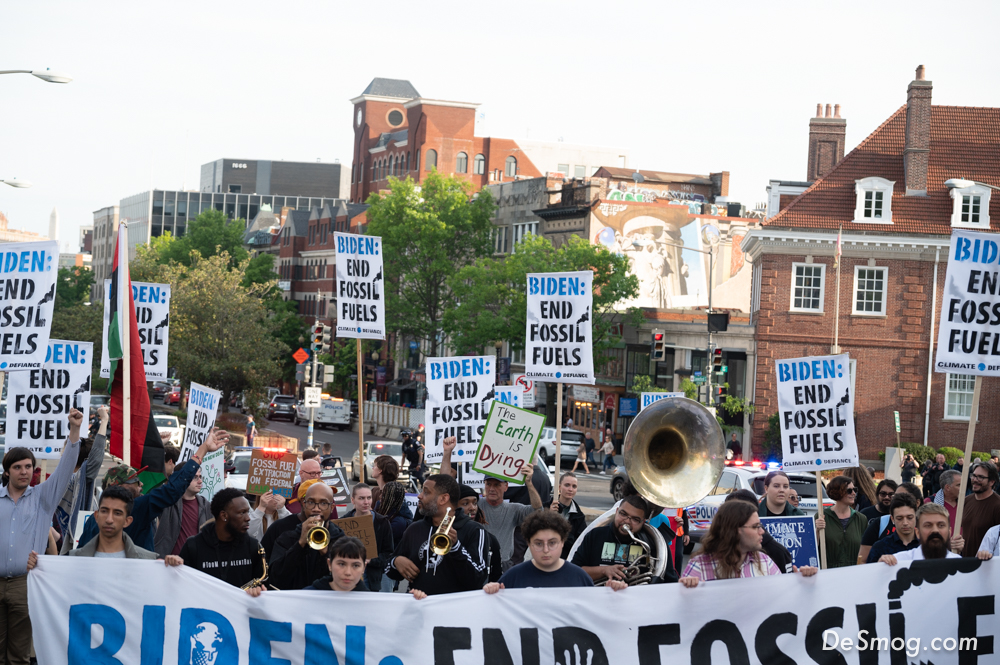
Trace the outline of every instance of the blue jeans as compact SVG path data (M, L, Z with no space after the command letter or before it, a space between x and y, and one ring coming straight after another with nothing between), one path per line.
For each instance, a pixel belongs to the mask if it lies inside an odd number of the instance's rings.
M614 456L613 454L605 454L603 462L603 468L606 472L609 469L614 469L616 466Z

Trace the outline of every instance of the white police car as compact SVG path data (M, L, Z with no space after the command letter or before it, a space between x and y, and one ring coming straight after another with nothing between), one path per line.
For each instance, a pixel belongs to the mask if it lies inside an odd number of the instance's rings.
M768 472L777 469L777 464L765 465L759 462L747 463L739 461L728 462L716 487L703 500L685 508L688 520L688 533L693 541L699 541L707 532L715 513L728 494L741 489L752 490L759 499L764 496L764 480ZM791 489L795 489L800 499L799 508L808 515L815 516L817 512L816 483L814 474L806 472L787 472ZM828 498L824 484L823 491L824 506L832 506L834 502Z

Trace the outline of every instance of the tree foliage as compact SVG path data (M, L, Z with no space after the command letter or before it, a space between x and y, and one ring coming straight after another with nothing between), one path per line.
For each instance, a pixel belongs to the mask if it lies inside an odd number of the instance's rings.
M606 351L621 341L621 336L613 333L617 324L639 325L643 319L639 308L623 308L620 303L636 296L639 288L638 278L630 273L627 258L611 253L605 246L591 244L575 235L556 250L549 239L529 234L517 245L514 254L500 258L482 258L458 271L449 281L458 304L445 316L445 328L450 335L458 353L479 352L495 340L507 340L513 350L525 350L527 296L526 291L527 273L539 272L593 271L593 312L592 324L595 366L602 367L608 360Z
M457 270L492 252L492 217L496 205L487 189L470 199L470 184L465 181L440 175L435 171L428 175L419 188L409 177L405 180L390 179L390 190L388 194L375 193L368 200L368 234L382 237L385 277L387 330L428 342L430 355L437 356L445 313L453 308L455 300L450 279Z

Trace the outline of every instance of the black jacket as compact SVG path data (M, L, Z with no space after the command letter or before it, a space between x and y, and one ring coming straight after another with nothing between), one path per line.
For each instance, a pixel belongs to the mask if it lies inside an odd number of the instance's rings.
M319 579L304 588L307 590L320 590L331 591L333 590L330 585L332 581L332 575L328 575ZM362 578L352 591L361 591L368 592L369 590L366 586L364 581Z
M277 538L270 561L269 583L281 590L303 589L322 577L329 574L326 553L307 546L303 549L298 543L303 525L299 524L295 529L287 531ZM329 546L346 534L334 524L327 523L326 528L330 531Z
M573 545L587 526L586 518L579 505L574 498L571 502L570 510L565 517L569 522L571 529L569 534L565 541L562 556L566 560Z
M383 516L373 511L374 525L378 557L370 560L365 570L365 578L373 591L380 591L381 583L385 568L394 551L394 540L391 526L389 520ZM344 517L353 517L356 511L352 509Z
M774 562L782 573L792 573L793 559L789 551L767 532L767 531L763 531L763 536L762 549Z
M498 582L503 573L502 562L502 556L499 541L492 533L486 532L489 539L488 562L488 574L489 582Z
M413 589L418 589L430 595L476 590L481 589L487 581L486 552L489 545L488 534L483 526L475 522L460 512L452 525L458 536L458 541L449 552L440 557L430 551L430 540L435 528L430 517L426 517L410 525L397 545L385 573L393 580L403 580L402 576L394 566L396 557L404 556L419 568L418 576L408 585Z
M300 514L291 514L274 522L269 526L261 540L261 545L264 547L269 564L273 555L274 546L277 539L286 532L294 529L301 524Z
M180 551L179 555L187 566L194 568L234 586L239 587L263 575L263 559L258 541L249 535L242 535L229 542L220 541L215 531L215 521L205 525L198 534L188 539Z

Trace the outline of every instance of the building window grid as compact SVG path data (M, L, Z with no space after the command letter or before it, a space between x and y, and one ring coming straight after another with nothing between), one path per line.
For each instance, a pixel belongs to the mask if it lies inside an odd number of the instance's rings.
M964 195L962 198L962 203L961 222L968 223L978 224L980 221L981 196L977 195Z
M792 310L819 312L823 312L823 286L824 264L793 264Z
M884 305L886 298L886 267L865 267L857 266L855 275L854 314L868 314L885 315L885 309Z
M466 174L468 171L468 155L464 152L459 152L456 161L456 173L461 174Z
M956 374L948 373L946 384L946 403L945 418L966 420L970 419L972 410L972 403L975 381L975 376L971 375Z
M485 173L485 158L483 154L478 154L474 157L473 168L473 173L476 175L481 175Z
M879 191L873 191L869 190L865 192L864 217L869 218L881 219L883 208L883 192Z

